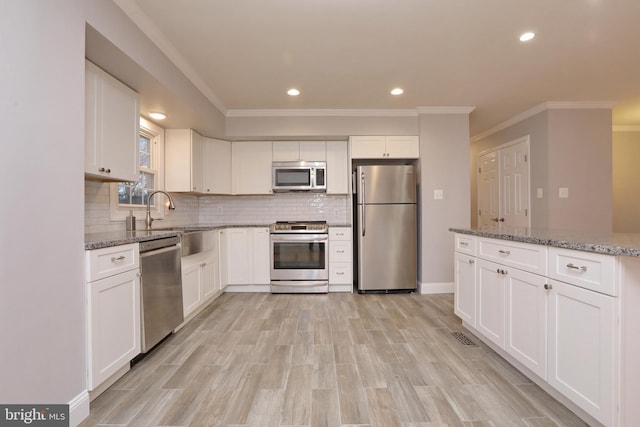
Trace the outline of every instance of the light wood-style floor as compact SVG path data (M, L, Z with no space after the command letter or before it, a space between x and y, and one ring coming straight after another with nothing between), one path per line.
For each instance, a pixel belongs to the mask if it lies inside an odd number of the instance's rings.
M586 426L582 421L463 329L453 311L453 296L408 294L369 295L349 294L307 295L230 294L223 295L184 328L165 341L102 395L92 402L90 417L81 425L172 426L379 426L392 427L479 426L511 427ZM451 334L457 331L465 333L478 346L465 346Z

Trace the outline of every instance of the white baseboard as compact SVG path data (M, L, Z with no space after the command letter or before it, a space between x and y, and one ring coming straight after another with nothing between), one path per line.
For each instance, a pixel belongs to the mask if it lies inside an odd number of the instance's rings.
M90 411L90 398L89 394L87 390L85 390L69 402L69 426L74 427L80 424L84 420L89 417Z
M428 283L424 283L420 282L418 285L418 293L423 294L433 294L450 293L454 293L454 282Z

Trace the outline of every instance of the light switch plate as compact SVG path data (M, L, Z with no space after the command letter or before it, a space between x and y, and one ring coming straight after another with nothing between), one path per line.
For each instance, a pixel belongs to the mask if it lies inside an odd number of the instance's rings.
M568 198L569 196L569 189L566 187L560 187L559 190L559 198Z
M543 188L537 188L536 193L536 195L538 199L542 199L543 197Z
M443 200L443 190L441 189L435 189L434 192L434 200Z

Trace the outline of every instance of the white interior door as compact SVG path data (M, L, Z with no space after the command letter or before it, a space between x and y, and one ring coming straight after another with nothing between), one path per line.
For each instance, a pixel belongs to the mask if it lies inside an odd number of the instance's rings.
M495 228L499 223L514 227L530 228L530 190L529 137L527 136L501 146L492 151L484 153L479 156L478 183L478 225L484 228Z
M498 223L499 213L499 179L498 156L496 150L480 156L479 162L478 177L479 188L478 189L478 204L479 208L478 213L478 224L484 228L495 227Z
M501 179L500 206L501 218L504 218L505 224L514 227L529 227L529 194L530 190L529 181L529 143L527 136L527 139L504 148L499 151L500 159L500 175Z

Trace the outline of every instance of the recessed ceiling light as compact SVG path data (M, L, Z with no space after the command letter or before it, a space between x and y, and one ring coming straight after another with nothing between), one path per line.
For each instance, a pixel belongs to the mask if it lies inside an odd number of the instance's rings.
M294 88L290 89L286 92L291 96L296 96L300 94L300 91Z
M159 112L150 112L149 115L152 119L159 120L163 120L167 118L166 114Z
M399 88L395 88L389 92L393 95L401 95L404 91L403 89Z
M525 32L519 37L520 41L524 42L532 40L535 36L535 33L531 32Z

